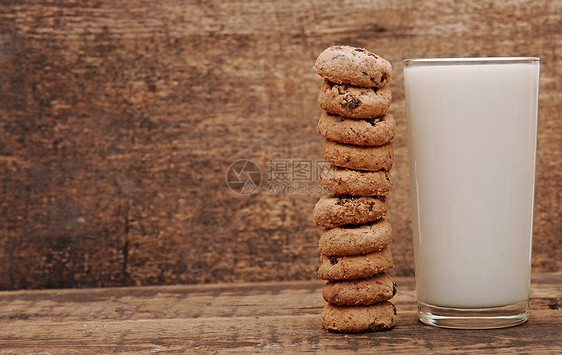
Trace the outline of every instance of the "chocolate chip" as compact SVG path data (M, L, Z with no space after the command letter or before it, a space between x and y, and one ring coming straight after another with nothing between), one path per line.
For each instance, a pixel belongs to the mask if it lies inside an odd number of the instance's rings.
M385 81L387 77L386 73L382 73L380 81L381 81L381 83Z
M364 49L360 48L355 48L353 53L352 53L355 57L356 53L356 52L366 54L368 55L369 52Z
M393 282L393 296L395 296L397 292L397 286L395 282ZM395 311L396 313L396 308Z
M330 256L329 259L331 265L335 265L339 262L336 256Z
M394 315L398 314L397 313L396 308L394 304L392 304L393 308Z
M390 329L390 328L383 324L376 324L375 322L371 324L369 328L374 331L376 332L385 331L389 331Z
M337 86L339 96L340 95L347 95L346 91L348 90L348 85L343 84L342 86L341 84ZM330 87L332 87L336 84L331 83L332 86Z
M373 126L375 126L377 123L382 121L382 117L374 117L376 118L371 118L366 120L366 122L367 122Z
M350 198L341 198L335 203L338 205L342 205L350 203L351 203L354 201Z
M352 110L356 108L361 104L360 100L354 97L350 96L346 96L341 104L341 106L345 108L345 109Z

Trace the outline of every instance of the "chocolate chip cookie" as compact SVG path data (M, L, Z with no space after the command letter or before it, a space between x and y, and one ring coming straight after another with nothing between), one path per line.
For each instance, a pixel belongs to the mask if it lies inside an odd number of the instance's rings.
M321 185L330 189L335 195L358 196L387 196L391 191L393 187L393 180L389 171L364 171L352 170L335 166L333 168L323 171L321 175Z
M321 264L318 270L318 275L320 279L327 280L348 280L368 277L394 267L392 255L388 247L384 247L382 250L364 254L345 256L338 256L321 254Z
M392 68L391 64L383 58L365 49L348 46L339 45L330 47L324 50L318 57L313 68L317 74L332 82L340 84L349 84L354 86L367 87L382 87L388 84L391 80Z
M365 146L379 146L391 141L396 136L396 125L393 115L388 113L384 116L367 119L352 119L324 112L321 116L318 123L317 130L323 136L333 141L346 144Z
M394 160L394 150L391 142L385 144L381 146L372 147L358 146L339 143L326 139L323 148L323 158L327 161L337 166L357 170L371 171L388 170L392 168Z
M330 228L348 224L360 224L370 222L378 219L384 216L387 212L388 204L384 197L340 197L330 194L322 197L316 204L313 210L313 222L320 226Z
M338 227L326 229L322 232L318 244L321 254L328 255L338 255L342 256L369 253L375 251L380 250L389 245L392 239L392 228L390 223L386 219L382 218L376 221L359 225L346 225Z
M396 319L396 309L394 305L387 301L367 306L340 306L329 304L325 306L322 312L322 326L328 331L348 333L357 333L373 331L382 331L391 329L395 325Z
M370 118L382 116L386 114L391 103L391 91L387 88L364 88L352 86L344 84L336 84L328 81L324 81L319 93L318 102L321 108L328 112L333 114L351 118Z
M326 302L336 305L369 305L388 300L392 298L397 292L396 284L387 273L383 272L366 278L350 280L338 280L328 281L325 285L322 290L323 297Z

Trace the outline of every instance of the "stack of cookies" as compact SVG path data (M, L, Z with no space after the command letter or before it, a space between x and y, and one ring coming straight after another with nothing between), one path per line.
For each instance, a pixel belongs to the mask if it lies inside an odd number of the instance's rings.
M392 237L391 225L384 219L388 205L386 197L392 189L393 181L389 171L393 165L394 153L391 141L396 133L396 126L392 115L387 113L391 102L391 92L386 86L390 80L392 69L388 61L364 49L345 46L333 46L322 52L316 61L314 71L325 79L320 92L318 101L323 111L318 124L318 132L326 138L323 150L323 158L332 164L331 168L322 174L322 185L331 189L333 193L322 197L315 206L313 213L313 222L324 228L319 241L321 264L318 273L319 278L328 281L323 288L323 297L328 303L322 313L322 325L326 330L350 333L391 329L396 321L396 307L388 301L396 294L396 284L385 271L395 266L388 246Z

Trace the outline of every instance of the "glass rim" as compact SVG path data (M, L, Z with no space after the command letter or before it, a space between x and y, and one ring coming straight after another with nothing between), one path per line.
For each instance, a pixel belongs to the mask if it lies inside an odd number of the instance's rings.
M418 66L433 66L456 65L472 65L495 64L527 64L540 63L540 58L536 57L468 57L464 58L422 58L404 59L403 62L405 67Z

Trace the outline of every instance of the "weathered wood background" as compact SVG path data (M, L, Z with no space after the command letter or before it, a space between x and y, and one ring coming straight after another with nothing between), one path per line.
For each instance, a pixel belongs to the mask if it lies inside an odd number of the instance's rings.
M396 162L392 172L397 186L391 197L389 218L396 232L392 248L396 264L395 275L413 275L402 65L403 58L459 56L541 56L540 110L533 259L534 271L553 271L562 269L562 156L561 152L562 120L562 0L516 0L467 2L398 0L394 1L272 1L250 0L216 1L177 0L83 1L1 1L0 11L0 289L103 286L271 280L314 279L319 262L316 244L320 230L310 222L311 209L321 194L282 194L267 189L285 172L284 163L299 159L315 162L321 158L322 139L315 131L320 111L316 99L321 80L311 69L317 55L330 44L347 44L365 47L390 60L394 67L392 108L400 132L395 140ZM228 165L239 159L250 159L262 169L262 184L256 193L242 196L231 191L225 182ZM291 185L316 186L318 181L299 181L296 174L287 182Z

